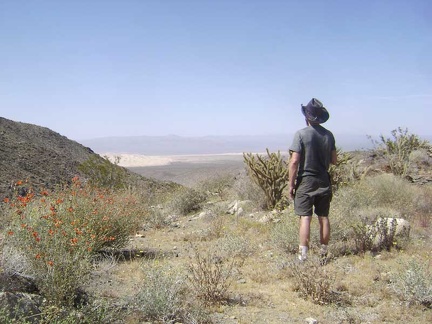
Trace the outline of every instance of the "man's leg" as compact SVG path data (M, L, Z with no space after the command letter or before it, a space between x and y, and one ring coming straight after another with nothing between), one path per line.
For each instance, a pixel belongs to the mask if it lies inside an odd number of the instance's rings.
M320 229L320 243L323 245L328 245L330 237L330 225L329 218L324 216L319 216L318 219L319 219Z
M324 265L327 263L328 247L328 245L330 237L330 223L328 217L319 216L318 219L319 219L320 229L320 241L321 245L320 252L321 264Z
M299 259L302 260L306 260L309 246L310 234L310 226L312 218L312 216L300 216L299 238L300 243L299 246Z

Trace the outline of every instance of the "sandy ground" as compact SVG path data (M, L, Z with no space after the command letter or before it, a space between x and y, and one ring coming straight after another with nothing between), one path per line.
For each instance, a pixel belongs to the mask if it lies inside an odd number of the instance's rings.
M120 158L120 162L118 164L121 166L129 168L136 167L159 166L163 166L170 165L174 163L212 163L218 161L223 161L230 160L235 161L243 159L242 153L223 154L193 155L182 155L160 156L153 156L134 154L112 153L104 153L99 155L108 157L110 161L114 162L116 157Z

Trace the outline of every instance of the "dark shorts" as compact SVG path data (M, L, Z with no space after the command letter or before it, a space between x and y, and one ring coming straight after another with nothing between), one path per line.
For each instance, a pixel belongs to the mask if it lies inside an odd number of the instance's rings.
M330 203L332 199L332 192L330 180L326 179L322 179L312 176L305 176L297 180L294 202L295 213L299 216L312 216L314 211L317 216L328 216L330 207Z

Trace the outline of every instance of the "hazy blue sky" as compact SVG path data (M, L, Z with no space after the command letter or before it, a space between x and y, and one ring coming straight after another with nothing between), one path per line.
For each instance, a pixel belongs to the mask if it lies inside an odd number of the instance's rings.
M432 116L432 1L401 0L363 1L190 0L54 0L0 0L0 117L44 126L75 140L109 136L150 135L174 134L184 136L225 135L246 135L292 133L304 125L299 104L305 104L313 97L320 99L329 110L331 117L325 125L336 134L349 133L365 135L386 134L399 126L421 135L432 135L429 120Z

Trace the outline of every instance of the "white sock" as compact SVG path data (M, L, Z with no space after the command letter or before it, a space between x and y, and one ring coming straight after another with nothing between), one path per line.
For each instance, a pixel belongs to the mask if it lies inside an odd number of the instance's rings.
M306 246L301 246L300 244L299 249L299 260L303 260L302 261L307 259L307 257L308 247Z

